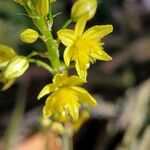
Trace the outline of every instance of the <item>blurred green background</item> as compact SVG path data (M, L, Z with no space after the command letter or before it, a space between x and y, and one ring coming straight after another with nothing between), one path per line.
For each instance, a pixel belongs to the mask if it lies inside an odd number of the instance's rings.
M97 0L99 1L97 12L94 18L87 23L87 28L99 24L112 24L114 28L114 32L102 40L105 41L105 49L114 59L110 62L97 62L89 69L88 82L85 86L96 98L98 102L98 106L91 111L91 117L74 136L74 150L81 150L150 150L150 145L149 141L150 137L150 82L149 76L150 74L150 0ZM40 132L39 117L42 112L42 107L44 101L39 102L35 99L38 93L44 85L50 82L51 78L47 71L32 65L28 71L20 78L17 81L11 88L4 92L0 92L0 150L4 150L3 145L8 145L8 150L25 150L22 148L15 148L15 146L25 141ZM43 44L40 40L36 43L28 45L19 40L19 33L24 29L28 27L35 28L31 20L26 14L23 8L17 4L12 0L0 0L0 43L8 45L12 47L20 54L27 55L33 50L44 51L45 48ZM56 37L56 31L62 26L69 17L72 4L73 4L74 0L57 0L53 8L55 17L53 30ZM34 150L44 150L35 148Z

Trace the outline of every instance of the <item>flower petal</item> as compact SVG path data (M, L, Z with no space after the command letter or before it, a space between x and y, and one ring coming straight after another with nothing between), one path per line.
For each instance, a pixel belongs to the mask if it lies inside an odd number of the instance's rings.
M101 49L103 48L98 49L100 50L94 51L92 52L91 57L93 57L95 59L101 60L108 61L112 60L111 56L109 56L106 52Z
M78 102L78 97L75 91L69 88L61 88L61 89L55 92L55 97L56 101L54 105L53 106L54 110L53 115L55 119L60 121L63 122L69 120L74 120L74 121L79 118L78 117L79 106L80 106Z
M75 67L77 71L78 75L82 78L80 79L83 79L85 82L87 77L87 72L85 67L82 66L81 68L81 65L77 60L76 63Z
M79 103L75 103L77 104L73 104L68 107L68 110L71 117L74 122L78 120L79 118L79 107L80 107Z
M45 105L43 109L43 114L44 118L48 118L49 117L53 114L55 106L54 108L54 104L56 103L56 100L53 94L49 96L46 101Z
M100 40L98 39L102 38L113 31L113 26L111 25L104 25L98 26L99 25L92 27L85 31L83 35L85 37L89 37L93 39Z
M58 37L65 46L69 46L70 47L72 45L75 40L75 32L72 30L66 29L61 29L63 30L59 30L57 33Z
M82 34L85 28L87 20L87 17L85 16L81 17L77 22L75 28L75 33L76 37L80 37Z
M67 74L63 74L59 73L55 75L53 79L53 82L55 86L59 88L61 86L66 85L66 81L68 78Z
M67 47L64 52L64 60L66 65L69 66L70 64L70 62L73 56L74 50L72 48L68 47Z
M67 80L66 82L67 82L69 86L77 85L81 85L85 82L78 76L72 75L74 76L70 76Z
M96 106L97 104L96 100L84 89L82 88L73 86L73 87L70 88L73 89L77 94L79 98L79 101L82 103L86 103L92 106Z
M44 96L54 91L55 91L56 88L57 87L52 84L49 84L47 85L42 89L37 97L38 100L42 98Z

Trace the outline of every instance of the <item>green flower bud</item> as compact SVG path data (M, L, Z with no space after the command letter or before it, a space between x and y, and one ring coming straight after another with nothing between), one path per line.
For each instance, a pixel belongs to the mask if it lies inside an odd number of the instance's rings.
M5 78L3 72L0 72L0 83L4 84L3 85L1 89L1 91L4 91L11 87L16 80L16 78L13 78L9 79Z
M37 2L36 9L39 15L42 16L47 16L49 12L49 0L37 0Z
M57 0L49 0L49 3L53 3Z
M1 68L5 67L12 58L16 56L16 54L14 50L10 47L0 44L0 68Z
M23 5L23 0L15 0L15 2L20 3L18 4Z
M27 29L23 31L20 35L20 39L25 42L27 43L31 43L35 42L38 38L39 36L38 32L32 29Z
M81 17L86 15L88 20L90 20L95 14L97 6L97 0L77 0L74 4L71 11L71 16L74 21L76 21Z
M29 66L29 64L28 59L24 56L17 56L15 57L9 62L4 71L4 76L7 78L15 78L20 76L26 71Z
M64 128L62 124L58 122L54 121L51 126L52 131L58 134L59 135L63 134L65 129Z

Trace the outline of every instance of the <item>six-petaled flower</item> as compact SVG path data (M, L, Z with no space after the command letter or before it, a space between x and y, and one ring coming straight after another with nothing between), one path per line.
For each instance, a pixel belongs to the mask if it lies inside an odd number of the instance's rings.
M85 15L84 17L82 17L78 20L74 30L66 29L62 29L57 32L58 36L61 41L66 47L65 51L64 52L64 60L67 66L69 66L70 62L71 61L75 61L75 67L79 76L84 80L86 80L87 74L87 70L89 67L91 62L93 63L96 59L108 61L112 59L107 53L103 51L103 42L100 41L100 39L104 37L106 35L112 32L113 28L112 25L100 25L102 26L97 25L90 28L84 32L85 27L87 20Z

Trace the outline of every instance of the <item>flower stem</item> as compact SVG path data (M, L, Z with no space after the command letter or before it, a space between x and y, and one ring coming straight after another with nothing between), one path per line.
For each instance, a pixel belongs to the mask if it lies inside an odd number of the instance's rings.
M40 31L44 39L44 41L47 47L49 58L50 61L53 68L56 69L60 66L59 54L57 44L53 38L52 34L48 26L48 24L45 20L44 17L39 17L37 18L33 18L33 21L34 23Z
M72 131L69 127L65 127L65 131L62 136L62 150L73 150L72 135L73 137Z
M62 29L64 29L69 26L72 22L73 21L71 17L68 21L67 19L67 21L62 27Z
M47 64L44 62L40 60L35 59L31 58L33 59L29 59L29 62L34 63L38 65L43 67L44 68L52 74L54 74L54 70Z

